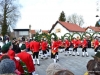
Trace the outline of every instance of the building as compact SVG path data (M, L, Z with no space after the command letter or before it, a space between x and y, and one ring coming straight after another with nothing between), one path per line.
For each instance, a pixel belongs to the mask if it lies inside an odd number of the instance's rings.
M90 33L92 35L95 33L94 37L95 36L100 36L99 34L95 34L100 32L100 27L96 27L90 26L86 28L85 31L86 32Z
M70 33L72 35L75 31L77 34L77 32L81 34L85 32L85 29L82 28L76 24L71 23L67 22L57 21L56 22L49 31L49 33L55 33L59 38L65 34L66 33ZM78 36L76 33L75 37Z
M18 38L23 36L28 37L29 37L29 29L13 29L14 31L14 37Z

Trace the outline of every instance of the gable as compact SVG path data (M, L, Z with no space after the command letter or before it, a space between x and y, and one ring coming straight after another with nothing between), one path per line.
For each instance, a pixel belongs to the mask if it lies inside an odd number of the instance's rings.
M91 32L93 33L95 31L90 28L88 28L87 27L86 32L92 33Z
M68 30L59 23L58 22L52 30L51 33L63 33L61 32L67 33L68 32L69 34L69 30Z

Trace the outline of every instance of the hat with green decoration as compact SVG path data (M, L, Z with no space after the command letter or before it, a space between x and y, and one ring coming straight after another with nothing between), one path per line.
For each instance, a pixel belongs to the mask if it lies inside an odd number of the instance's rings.
M93 56L92 56L94 59L100 61L100 51L99 51Z
M9 42L6 44L10 47L11 46L11 42Z
M21 49L21 50L25 50L26 49L26 45L24 44L22 44Z
M9 49L9 45L5 44L4 44L1 49L2 54L3 53L7 53Z

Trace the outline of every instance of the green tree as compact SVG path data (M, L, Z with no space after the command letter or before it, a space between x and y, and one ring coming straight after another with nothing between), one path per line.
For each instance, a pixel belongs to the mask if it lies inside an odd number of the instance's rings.
M65 14L64 11L62 11L59 18L59 21L61 21L65 22L66 20Z
M8 28L9 26L14 27L15 27L16 23L17 22L19 17L20 17L20 12L19 11L20 5L18 1L19 0L0 0L0 24L2 29L1 33L4 37L5 34L7 34Z
M100 19L96 22L95 27L100 27Z

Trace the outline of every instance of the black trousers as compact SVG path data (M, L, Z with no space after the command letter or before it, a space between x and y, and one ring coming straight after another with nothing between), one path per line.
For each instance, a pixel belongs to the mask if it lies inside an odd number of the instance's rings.
M73 48L74 49L72 50L77 52L77 47Z
M42 50L44 56L44 54L47 54L46 50Z
M33 59L35 59L35 57L38 59L39 52L34 52L33 55Z
M84 47L83 49L82 47L82 52L85 52L83 51L87 52L86 47Z
M65 50L65 51L69 51L69 47L68 46Z
M98 50L98 46L96 49L95 47L95 52L99 51Z

